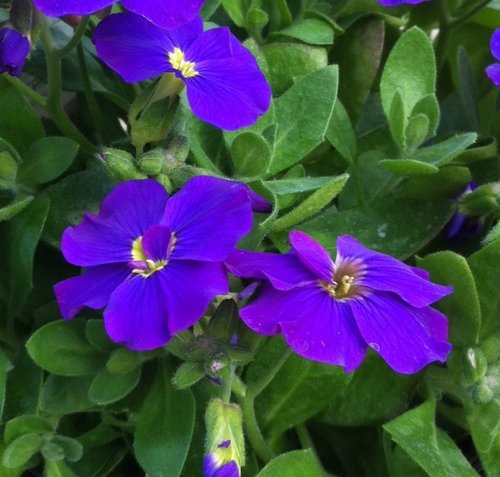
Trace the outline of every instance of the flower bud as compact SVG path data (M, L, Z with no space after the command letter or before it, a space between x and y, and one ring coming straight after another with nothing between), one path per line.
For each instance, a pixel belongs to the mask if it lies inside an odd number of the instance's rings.
M488 385L484 382L480 382L473 387L472 392L472 398L475 403L480 405L482 404L486 404L493 399L493 392Z
M6 27L0 29L0 73L7 73L12 76L20 76L26 60L29 54L31 47L29 40L16 30Z
M225 403L219 399L212 399L208 405L206 415L207 437L207 454L204 458L203 463L203 477L240 477L240 469L244 464L244 440L242 426L242 416L240 408L234 404Z
M108 172L111 176L119 181L125 181L133 179L143 179L147 177L137 168L133 156L127 152L122 150L110 148L106 148L101 157Z

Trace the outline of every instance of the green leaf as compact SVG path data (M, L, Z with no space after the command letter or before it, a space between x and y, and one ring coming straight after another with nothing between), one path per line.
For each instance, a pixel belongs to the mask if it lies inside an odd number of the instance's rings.
M439 104L435 95L430 93L429 95L425 96L418 101L413 108L410 114L411 119L412 118L418 115L422 114L426 116L429 122L428 133L427 137L433 137L436 133L437 128L439 124L440 118L440 111Z
M297 355L293 354L287 360L270 384L256 399L256 413L264 429L273 434L277 434L298 424L302 423L326 407L331 401L331 397L339 392L350 380L351 376L345 374L342 369L338 367L306 360ZM250 365L247 372L247 384L249 385L260 376L269 365L283 350L286 345L279 337L269 340Z
M33 262L35 251L42 233L49 210L49 200L36 200L18 215L12 219L8 225L8 236L7 240L8 258L8 283L9 295L7 307L9 319L13 319L21 311L24 304L33 287Z
M57 321L46 325L36 331L27 342L26 347L33 360L42 368L57 375L66 376L80 376L95 373L104 367L106 355L95 350L88 342L85 335L86 321L77 319L70 321Z
M183 362L177 369L172 379L172 383L176 389L181 390L187 389L205 377L205 370L203 364L198 362Z
M393 48L384 67L380 85L382 104L387 117L391 120L391 106L397 91L401 94L404 109L409 113L421 99L435 92L436 70L436 64L433 47L428 35L417 27L413 27L403 34Z
M354 373L350 382L345 387L341 387L333 393L328 407L322 414L322 420L329 424L336 426L364 426L373 425L390 419L404 411L410 402L414 391L420 380L419 375L403 375L396 373L378 356L373 353L369 353L360 367Z
M65 436L59 435L53 436L52 443L53 443L63 449L64 457L67 461L74 462L79 461L83 454L83 448L82 444L75 439Z
M228 15L235 24L240 27L244 27L245 23L246 13L246 0L222 0L222 5Z
M385 159L380 161L380 165L386 170L398 175L414 176L429 175L436 174L439 170L439 168L431 164L412 159Z
M468 261L474 277L479 296L482 321L481 336L486 337L493 333L498 327L498 315L500 308L500 296L497 285L500 281L500 268L498 265L500 262L500 241L496 240L491 243L469 257Z
M6 206L0 207L0 222L3 221L8 220L17 215L29 205L33 199L33 196L28 196L26 197L18 198L14 201Z
M468 410L467 415L467 419L470 426L471 435L477 450L481 453L486 453L490 452L495 444L495 441L500 434L500 421L498 417L500 414L500 399L493 399L488 403L480 405L472 405Z
M28 184L42 184L53 180L65 172L70 166L75 158L78 151L78 144L74 141L65 137L44 137L33 143L23 155L23 161L20 166L18 176L19 181Z
M0 151L0 190L8 190L13 188L15 184L18 166L16 161L9 151Z
M61 461L47 460L45 464L45 473L44 477L78 477L65 463Z
M267 464L261 472L255 477L326 477L327 474L324 472L311 450L307 449L308 450L299 450L288 452L277 457Z
M23 415L15 418L6 423L4 434L5 443L9 444L22 435L30 433L35 434L52 434L54 431L54 427L47 419L34 415Z
M366 101L377 77L384 50L385 24L382 18L371 16L359 19L344 32L336 41L335 49L338 59L339 68L342 73L339 79L339 97L347 110L352 121L356 123L360 116Z
M6 395L7 375L8 371L10 370L12 366L10 362L6 356L0 348L0 423L4 422L3 421L3 412Z
M15 468L24 465L36 453L40 450L44 442L43 438L39 434L29 433L28 434L24 434L18 437L8 445L4 452L2 462L5 467L10 468Z
M270 168L270 174L273 175L292 166L301 160L324 140L333 111L335 105L338 81L338 68L334 66L330 66L298 80L288 91L275 101L275 113L277 128L273 159Z
M408 118L407 116L408 112L404 103L400 88L398 89L393 96L388 115L390 131L392 136L400 151L406 151L406 130L408 122Z
M440 300L437 306L449 318L449 334L450 342L455 346L471 346L478 343L481 321L481 313L479 299L474 278L465 258L451 251L436 252L417 261L418 266L427 269L431 274L431 280L437 283L454 286L454 293Z
M357 148L356 135L348 114L341 102L337 99L333 112L326 134L326 138L344 159L352 166L357 155Z
M160 365L155 380L139 414L134 441L134 447L135 455L142 468L148 473L149 477L177 477L181 474L190 444L194 427L195 409L195 400L190 391L176 391L170 383L170 376L165 366Z
M40 408L45 412L57 416L85 411L95 406L90 400L88 396L88 390L95 376L86 376L70 378L54 375L50 375L45 382L42 391L40 402Z
M231 153L232 161L235 171L237 177L258 177L265 174L269 165L271 157L271 150L267 142L263 137L251 132L246 132L237 136L231 144Z
M266 181L265 184L269 189L279 196L290 194L298 194L315 190L322 188L336 178L332 176L326 177L306 177L288 178Z
M278 32L276 35L285 36L302 41L312 45L329 45L333 44L334 38L334 31L331 24L318 18L306 18L296 22L288 27Z
M328 58L326 50L321 47L296 43L271 43L263 47L262 50L269 68L269 74L268 78L274 94L274 96L279 96L291 87L294 83L295 78L311 74L328 66Z
M92 383L89 390L89 399L94 403L100 405L106 405L117 401L128 395L138 384L141 376L141 367L135 369L126 374L112 374L107 369L103 369L95 378Z
M450 218L454 210L454 204L451 200L437 199L430 201L403 200L390 197L383 197L366 207L358 207L340 211L333 207L327 209L314 218L298 226L297 229L306 232L320 242L331 254L334 250L336 237L345 234L351 234L356 230L356 238L368 247L395 256L400 259L404 259L414 254L430 241L433 237L437 235ZM287 246L279 248L287 249Z
M441 167L449 163L477 140L477 133L463 133L455 136L431 146L420 149L412 156L417 161L423 162L437 167Z
M55 247L59 247L62 234L65 228L82 220L83 213L89 211L96 211L105 194L109 191L114 184L102 166L97 166L82 172L75 173L67 177L53 185L45 189L43 193L39 195L39 198L49 198L51 206L44 231L43 238Z
M125 348L121 348L114 350L105 366L109 372L113 374L127 374L137 369L141 364L143 359L143 355L141 353L132 351ZM88 336L88 326L87 328L87 338Z
M320 212L326 206L340 193L349 177L346 173L337 177L326 185L317 190L290 212L283 216L277 219L272 228L273 232L279 232L290 228L304 221Z
M386 424L383 427L391 436L430 477L447 477L451 476L470 477L478 477L479 475L471 466L452 439L446 433L435 426L435 401L428 401L418 407L407 412Z
M21 93L12 87L8 87L0 92L0 110L2 113L0 116L0 137L9 143L22 155L28 149L29 145L44 136L44 131L40 120L31 106Z
M428 135L430 128L430 123L429 118L424 114L420 113L415 115L412 115L406 127L405 134L406 146L406 150L413 151L424 142Z

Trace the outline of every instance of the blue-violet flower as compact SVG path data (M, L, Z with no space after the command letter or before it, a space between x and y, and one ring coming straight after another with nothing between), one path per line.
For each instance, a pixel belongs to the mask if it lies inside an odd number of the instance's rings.
M104 199L98 215L87 213L80 224L66 229L62 238L62 251L67 261L75 265L85 267L84 274L58 283L54 288L63 318L73 318L84 306L96 309L104 307L104 320L106 331L113 341L125 344L129 349L147 350L162 346L175 334L186 329L199 320L215 296L228 293L228 281L222 262L233 250L236 243L250 230L252 222L252 205L247 186L237 182L211 177L200 176L189 180L178 193L169 198L164 188L154 180L133 180L118 185Z
M4 27L0 29L0 74L5 72L12 76L19 76L21 73L31 48L29 40L16 30L8 27Z
M223 129L236 129L251 125L269 108L271 96L270 88L254 57L230 32L228 28L216 28L203 32L203 22L199 17L188 24L175 30L167 30L160 28L143 18L132 13L123 13L110 16L99 24L94 33L94 41L99 57L109 66L120 74L126 82L136 82L156 77L165 73L173 73L186 85L188 101L193 112L200 119Z
M376 0L382 5L388 7L395 7L406 4L410 4L412 5L419 4L430 0Z
M198 13L205 0L121 0L121 4L128 10L145 17L154 23L164 28L176 28L185 24L192 20ZM48 16L58 17L75 14L80 15L88 15L99 11L117 2L119 0L67 0L63 1L45 0L34 0L35 6L43 13Z
M500 61L500 29L496 29L492 35L490 42L490 49L492 54L496 60ZM500 87L500 63L493 63L486 68L486 73L489 79L493 82L495 86Z
M239 467L236 461L232 460L233 454L231 449L232 445L231 441L227 440L219 444L215 450L204 457L203 462L203 477L240 477L240 472Z
M266 280L259 297L240 310L241 318L255 332L266 335L274 335L281 331L286 341L296 353L308 359L343 366L347 373L357 368L362 362L367 346L378 352L395 371L406 374L415 373L432 361L445 361L451 347L447 340L447 321L446 316L428 306L452 292L452 288L431 283L427 271L408 266L394 258L368 249L349 235L337 238L337 256L334 262L320 244L302 232L292 231L290 235L291 251L284 255L243 251L235 251L224 263L235 276Z

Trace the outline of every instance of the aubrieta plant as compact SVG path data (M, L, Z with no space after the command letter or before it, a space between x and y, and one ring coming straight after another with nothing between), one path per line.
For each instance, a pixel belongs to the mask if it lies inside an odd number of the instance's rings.
M0 3L0 450L0 477L407 477L499 477L500 466L500 300L500 215L499 108L500 8L490 0L8 0Z

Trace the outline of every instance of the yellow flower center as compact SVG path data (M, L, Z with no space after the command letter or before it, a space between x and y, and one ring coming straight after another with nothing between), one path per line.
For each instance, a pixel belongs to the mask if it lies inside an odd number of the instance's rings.
M193 62L185 60L184 52L180 48L175 47L173 52L168 52L168 58L170 63L172 67L181 73L185 78L190 78L199 75L195 68L196 64Z
M337 299L345 298L353 295L356 287L353 287L354 277L349 275L343 275L338 284L336 281L328 282L323 280L319 282L320 287L329 293L329 294Z
M147 258L145 254L144 250L142 246L142 236L133 241L132 246L131 254L134 262L141 262L145 266L142 268L133 268L132 273L140 275L145 278L149 277L156 272L162 270L168 264L168 260L159 260L155 261Z

